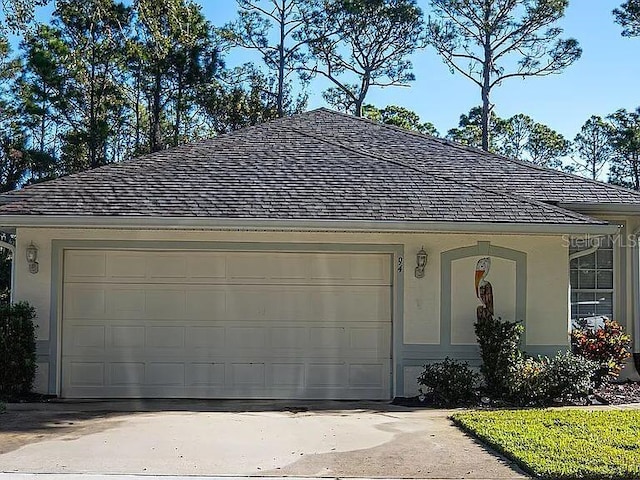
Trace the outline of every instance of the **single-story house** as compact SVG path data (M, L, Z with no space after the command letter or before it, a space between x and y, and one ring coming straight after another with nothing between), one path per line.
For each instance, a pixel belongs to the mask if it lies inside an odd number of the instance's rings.
M450 356L477 365L480 360L473 327L481 300L477 283L492 283L494 315L525 323L524 349L531 354L550 354L567 349L571 319L606 315L621 322L634 338L634 352L640 352L640 282L639 275L640 193L492 154L444 140L321 109L13 191L1 197L0 227L16 235L13 301L28 301L37 308L38 362L36 390L66 398L109 398L113 397L386 399L414 395L421 365ZM631 360L624 374L638 376Z

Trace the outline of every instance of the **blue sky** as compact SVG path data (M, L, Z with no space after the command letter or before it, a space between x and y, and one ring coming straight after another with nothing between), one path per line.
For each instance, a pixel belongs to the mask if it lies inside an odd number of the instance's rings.
M517 113L524 113L560 132L571 140L591 114L607 115L620 108L634 109L640 106L640 38L625 38L620 35L620 27L614 23L611 13L623 0L571 0L567 14L561 22L565 37L577 38L583 50L583 57L559 75L526 79L512 78L494 90L493 98L498 116L507 117ZM372 89L367 101L380 107L392 104L400 105L416 111L424 121L432 121L442 134L457 125L460 114L468 112L470 108L480 104L480 90L470 81L457 74L452 74L431 47L414 54L412 58L416 80L409 88ZM234 19L236 12L236 0L195 0L202 5L205 16L217 27ZM320 93L329 85L325 82L317 81L310 86L309 109L325 105ZM250 59L260 60L255 55L235 49L225 59L229 67L237 66ZM41 21L48 21L50 7L40 11L38 16ZM429 0L417 0L427 16Z
M620 108L634 109L640 106L640 38L625 38L620 35L620 27L614 23L611 13L623 0L571 0L569 9L561 24L566 36L576 38L583 49L582 58L571 66L562 74L522 80L518 78L509 79L494 91L493 99L499 116L508 117L517 113L525 113L572 139L589 116L593 114L606 115ZM392 103L415 110L424 120L433 122L442 134L457 125L460 114L468 112L471 107L481 104L479 89L470 81L457 74L452 74L431 47L412 56L416 81L408 88L373 89L367 101L381 107ZM198 0L207 18L215 24L220 25L235 18L235 0ZM311 84L310 109L324 105L321 93L327 84ZM245 61L247 54L232 52L227 58L228 67ZM418 0L420 6L428 15L428 0Z

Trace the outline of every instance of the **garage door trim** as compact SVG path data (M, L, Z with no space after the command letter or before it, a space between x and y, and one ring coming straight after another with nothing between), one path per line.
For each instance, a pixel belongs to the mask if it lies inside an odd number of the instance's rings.
M246 242L176 241L159 241L149 240L131 241L109 240L52 240L52 247L50 337L48 341L38 341L38 350L40 359L49 361L49 391L61 395L62 341L62 325L63 263L65 250L100 249L118 250L175 251L187 251L278 252L313 253L333 252L338 253L386 253L392 256L391 270L392 274L391 302L392 316L392 341L391 348L392 366L391 397L403 396L404 382L402 365L403 345L403 268L404 246L400 244L345 244Z

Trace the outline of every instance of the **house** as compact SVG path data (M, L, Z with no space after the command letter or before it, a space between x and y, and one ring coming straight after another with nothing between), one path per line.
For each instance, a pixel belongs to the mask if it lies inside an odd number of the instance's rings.
M450 357L479 363L473 325L479 303L478 282L491 282L495 315L526 324L525 351L550 355L567 348L570 319L605 314L619 320L634 337L634 352L640 352L639 254L640 193L524 163L446 141L321 109L25 188L3 195L0 216L2 230L17 234L13 298L30 302L38 311L38 391L70 398L143 397L388 399L416 394L416 378L424 363ZM632 361L625 370L628 376L637 376Z

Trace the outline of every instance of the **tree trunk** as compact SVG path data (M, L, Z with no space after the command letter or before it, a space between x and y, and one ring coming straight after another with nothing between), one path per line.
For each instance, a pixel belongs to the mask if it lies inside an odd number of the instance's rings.
M92 54L91 53L90 82L90 94L89 117L89 168L97 168L97 159L96 134L97 125L96 118L95 81L95 46L93 46L91 50Z
M162 149L162 137L160 125L161 107L161 81L162 75L158 66L155 72L153 97L151 121L150 149L152 153Z
M181 125L182 115L181 116L182 110L183 85L182 74L180 73L177 78L178 86L176 97L176 113L174 129L174 136L173 147L177 146L179 143L179 138Z
M140 71L137 71L136 75L135 86L135 125L135 155L138 155L140 153L141 133L141 125L140 102L140 96L141 92L140 83Z
M278 48L278 70L277 103L277 116L281 119L284 115L284 87L285 65L285 54L284 50L285 46L285 27L286 19L285 14L286 4L286 0L282 0L280 7L280 36Z
M491 3L486 0L484 7L484 26L485 30L484 35L484 50L483 73L482 98L482 149L489 152L490 128L489 124L490 116L490 85L492 64L491 35L489 26Z

